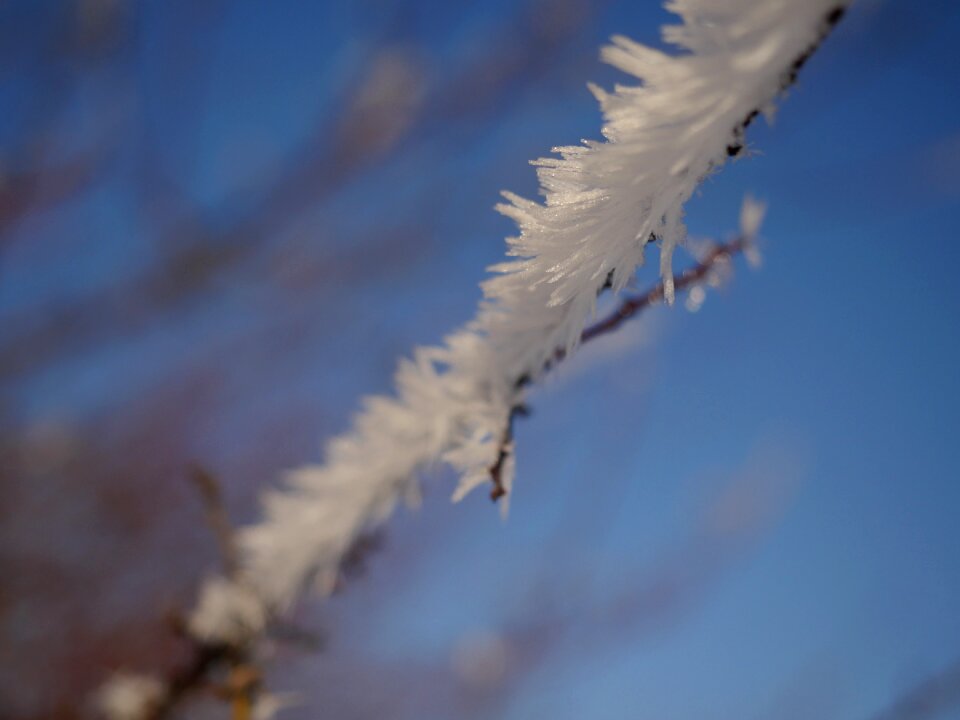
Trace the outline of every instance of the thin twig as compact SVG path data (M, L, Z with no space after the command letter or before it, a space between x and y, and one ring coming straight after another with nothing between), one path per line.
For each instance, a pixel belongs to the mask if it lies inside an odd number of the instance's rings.
M201 466L196 465L190 469L190 478L198 490L204 503L207 521L214 534L220 555L224 573L228 577L233 577L237 569L237 553L233 530L224 504L221 490L217 479L207 470Z
M495 502L508 493L502 478L503 466L512 452L512 448L514 421L518 417L526 417L529 413L528 406L521 404L512 406L507 423L500 441L500 447L497 460L489 470L493 486L490 492L490 499Z
M584 344L619 328L623 323L649 307L664 301L665 285L661 280L647 292L637 295L626 297L610 315L585 329L581 335L580 343ZM675 292L680 293L705 280L710 272L720 263L725 262L748 248L753 240L742 234L727 242L718 244L705 253L694 266L672 277ZM508 493L502 479L503 467L513 451L514 423L517 417L525 417L530 413L526 404L518 403L511 408L499 445L497 460L488 468L492 485L490 499L495 502ZM566 350L558 347L551 360L543 367L543 373L547 372L566 357ZM533 382L533 376L523 375L515 380L514 387L519 390Z
M581 344L586 343L595 338L615 330L624 322L648 307L664 300L664 283L661 281L646 293L625 298L616 310L604 319L585 329L581 336ZM717 245L704 255L696 265L674 276L673 281L675 292L681 292L704 280L708 274L718 263L726 261L746 249L751 240L741 235L728 242ZM559 350L558 360L564 356Z

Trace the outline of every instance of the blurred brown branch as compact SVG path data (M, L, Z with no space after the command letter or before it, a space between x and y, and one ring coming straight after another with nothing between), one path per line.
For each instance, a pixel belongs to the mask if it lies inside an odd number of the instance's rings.
M237 555L233 531L224 504L220 486L215 477L206 469L198 465L191 469L189 475L201 496L206 510L207 520L216 539L220 554L224 574L228 577L233 577L237 569Z
M940 717L948 710L960 707L960 659L941 672L919 683L893 702L888 708L872 718L872 720L933 720Z

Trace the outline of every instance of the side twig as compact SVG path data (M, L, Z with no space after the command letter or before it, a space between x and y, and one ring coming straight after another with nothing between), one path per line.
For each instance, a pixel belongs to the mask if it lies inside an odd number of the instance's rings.
M673 276L673 284L676 294L685 291L707 280L710 273L722 263L730 261L734 256L747 250L754 239L746 235L740 235L731 240L714 246L701 256L697 264ZM603 319L588 327L582 332L580 343L584 344L616 330L624 323L651 306L663 302L665 295L665 283L660 281L645 293L626 297L615 310ZM490 499L495 502L507 493L502 477L504 465L513 453L514 424L517 417L527 417L530 412L527 405L520 403L511 408L499 445L497 460L489 469L491 484ZM566 357L566 350L558 348L550 362L543 369L545 373ZM519 390L531 384L533 380L528 374L516 379L514 387Z
M232 527L227 514L219 484L214 476L202 466L196 465L190 469L190 478L199 492L204 503L207 521L214 535L219 551L224 574L230 578L236 573L237 565L237 554Z

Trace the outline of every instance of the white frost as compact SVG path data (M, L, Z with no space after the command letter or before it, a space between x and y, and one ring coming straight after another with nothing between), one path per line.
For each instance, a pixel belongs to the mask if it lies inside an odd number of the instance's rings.
M292 694L274 694L262 692L257 698L252 710L252 716L253 720L272 720L284 709L298 705L300 702L299 696Z
M152 676L121 673L116 673L99 690L95 699L97 707L107 720L143 720L150 716L152 712L163 699L166 693L165 687L159 679Z
M224 643L232 645L240 645L245 640L261 631L266 623L266 611L257 594L247 586L221 577L214 577L207 580L201 588L198 603L188 619L188 628L191 634L199 640L210 643Z

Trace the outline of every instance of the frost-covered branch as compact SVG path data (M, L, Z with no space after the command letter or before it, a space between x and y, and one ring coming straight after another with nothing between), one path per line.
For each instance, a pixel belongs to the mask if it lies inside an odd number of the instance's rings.
M758 113L773 114L773 101L795 79L797 71L843 13L836 0L673 0L666 5L683 19L683 24L664 28L664 38L684 51L673 56L619 37L601 53L605 60L642 81L639 86L618 86L612 93L592 87L604 113L603 142L587 141L581 146L556 148L559 157L535 161L545 201L541 204L507 193L498 210L516 221L521 233L508 240L508 261L490 268L495 275L482 284L484 296L475 318L436 347L419 348L397 368L395 396L366 398L351 430L327 443L325 463L303 467L288 474L286 486L265 496L265 519L240 533L246 580L274 610L288 606L312 579L324 592L334 588L340 560L357 537L385 520L400 499L418 499L417 472L441 459L461 475L454 500L490 480L492 467L497 470L496 494L508 501L513 479L512 455L500 455L516 407L523 405L525 384L536 382L558 353L574 352L603 287L619 293L633 277L652 237L659 242L663 297L671 303L676 289L671 270L672 250L684 240L683 207L701 181L742 148L745 130Z
M185 700L204 692L218 696L231 706L233 720L267 720L280 706L276 697L262 691L259 671L254 663L268 620L265 606L252 591L232 579L237 572L234 535L216 478L201 466L191 468L190 478L203 500L207 521L216 540L221 556L223 576L214 576L203 585L196 607L187 619L175 614L168 619L171 629L186 645L186 659L163 676L118 672L99 689L94 701L101 714L110 720L163 720L176 712Z
M454 500L493 480L493 494L507 508L514 476L513 422L523 411L526 389L583 342L615 328L626 318L657 301L672 303L676 293L701 281L723 261L749 244L760 218L755 207L742 217L741 238L704 256L693 270L673 276L673 250L686 239L682 208L701 182L744 148L746 130L758 115L773 116L774 103L843 13L845 0L668 0L667 5L683 22L663 29L664 39L681 50L672 55L617 36L601 53L604 60L641 81L637 86L618 86L611 92L590 86L604 114L603 140L554 149L556 156L535 161L544 202L531 201L507 192L497 210L516 221L520 234L507 240L507 261L492 267L475 318L434 347L418 348L397 367L395 395L366 398L349 431L327 443L324 462L289 472L284 488L266 493L263 520L239 532L240 572L232 581L212 579L203 589L189 625L193 634L210 643L255 637L311 583L327 594L337 587L344 560L361 539L374 532L402 499L414 503L419 499L418 473L441 460L454 468L460 476ZM588 328L602 291L620 294L634 277L651 243L659 246L660 284L645 295L626 299L616 315Z
M246 583L214 575L204 583L195 609L185 621L175 617L172 628L189 644L189 660L166 677L117 673L101 690L97 699L102 711L112 720L161 720L169 716L184 700L200 691L212 689L234 706L234 718L238 718L237 703L248 703L251 709L259 707L261 720L267 718L266 709L275 710L282 706L276 697L260 691L258 673L251 660L268 627L271 637L315 645L316 641L298 628L285 627L275 618L269 618L264 606ZM764 208L748 198L743 205L740 235L724 243L710 243L699 254L696 264L672 277L676 293L705 285L719 285L726 267L738 253L752 253ZM199 466L190 473L204 500L208 519L219 546L226 576L232 575L234 538L215 477ZM580 342L586 343L612 331L647 308L664 301L664 282L660 282L644 293L625 297L611 314L584 330ZM505 472L512 472L514 421L529 414L525 404L512 407L500 442L496 464L490 468L491 498L497 500L506 494L501 478ZM383 538L379 531L359 536L340 561L336 587L343 579L361 571L369 554L379 549ZM559 348L544 372L563 360L566 353ZM514 383L523 388L531 382L523 376ZM216 679L226 674L226 681Z

